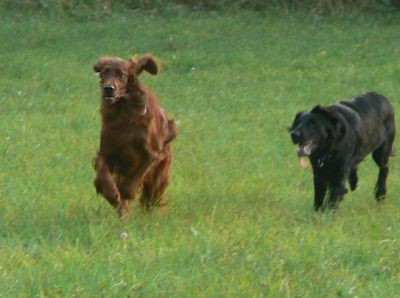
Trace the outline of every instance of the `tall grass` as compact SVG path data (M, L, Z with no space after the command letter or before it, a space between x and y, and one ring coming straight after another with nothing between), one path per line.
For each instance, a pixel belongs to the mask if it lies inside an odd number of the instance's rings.
M115 14L100 20L81 22L37 16L21 17L1 12L0 29L0 114L1 118L0 155L0 296L5 297L134 297L397 297L400 284L399 230L400 190L398 156L391 160L387 202L378 206L373 199L373 186L377 177L377 168L369 158L361 165L359 189L347 195L336 214L315 214L312 210L312 174L298 166L295 151L286 130L298 110L350 97L366 90L375 90L386 95L399 111L399 19L395 16L322 18L315 15L291 14L284 16L246 12L224 15L199 12L178 11L172 15L137 12ZM159 95L161 103L180 124L178 138L174 143L173 179L168 191L171 201L166 208L147 213L135 208L129 222L121 221L103 199L96 196L92 184L91 160L98 146L99 128L98 105L98 80L92 73L91 65L104 54L125 57L151 51L163 61L162 73L157 77L143 76L143 80ZM129 234L127 238L119 237L123 231Z

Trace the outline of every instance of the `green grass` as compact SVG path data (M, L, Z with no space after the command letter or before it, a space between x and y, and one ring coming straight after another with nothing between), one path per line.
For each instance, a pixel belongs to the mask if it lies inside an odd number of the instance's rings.
M400 205L399 158L391 159L387 201L380 206L374 202L373 189L378 169L369 158L360 166L360 188L346 196L337 213L314 214L312 207L312 176L310 170L301 169L286 129L297 111L347 98L367 90L379 91L391 99L396 110L400 112L399 17L363 16L325 18L309 15L232 14L177 12L157 15L133 13L116 15L103 20L82 22L39 17L13 18L3 12L0 19L0 126L0 297L357 297L398 297L400 285ZM168 191L171 201L169 207L146 214L135 207L129 222L122 222L102 198L96 196L92 183L94 175L91 165L99 140L98 81L90 69L99 57L106 54L124 57L151 51L163 61L163 70L157 78L143 75L142 80L152 87L171 116L180 121L179 136L174 143L173 179ZM119 237L124 230L129 234L125 240Z

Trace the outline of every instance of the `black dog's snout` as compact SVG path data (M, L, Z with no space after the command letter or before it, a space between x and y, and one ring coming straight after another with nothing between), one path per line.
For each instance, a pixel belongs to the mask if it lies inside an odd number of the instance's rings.
M301 132L297 130L293 130L295 131L291 131L291 137L294 143L298 143L300 141L301 137Z
M105 85L103 88L105 94L108 95L113 95L115 90L115 87L112 85Z

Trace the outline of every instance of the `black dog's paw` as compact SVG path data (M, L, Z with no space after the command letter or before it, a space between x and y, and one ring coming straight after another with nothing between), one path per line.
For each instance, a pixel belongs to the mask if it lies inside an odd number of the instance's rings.
M316 205L314 205L314 211L317 212L323 212L325 208L321 205L322 206Z
M351 191L353 191L357 188L358 184L358 181L357 176L350 175L349 179L349 183Z
M386 197L386 190L384 189L378 189L377 191L376 189L375 198L378 203L379 203L384 201Z
M376 201L379 203L381 203L385 201L386 197L386 195L383 195L376 197Z
M386 187L384 186L377 185L375 188L375 198L377 202L383 202L385 200L386 196Z

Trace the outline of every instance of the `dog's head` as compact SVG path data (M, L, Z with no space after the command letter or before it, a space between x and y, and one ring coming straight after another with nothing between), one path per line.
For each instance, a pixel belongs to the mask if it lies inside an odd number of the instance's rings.
M154 57L150 55L145 55L137 59L132 58L128 60L115 57L103 57L93 66L93 70L98 74L100 78L101 93L104 101L111 104L115 103L128 91L129 87L134 88L134 85L138 77L142 72L144 70L153 75L158 74L158 66Z
M345 133L345 126L339 114L335 110L330 107L324 107L317 105L310 111L298 112L296 115L290 130L291 137L294 144L298 145L297 153L300 157L305 156L310 156L318 149L326 152L332 150L332 145L340 141Z

